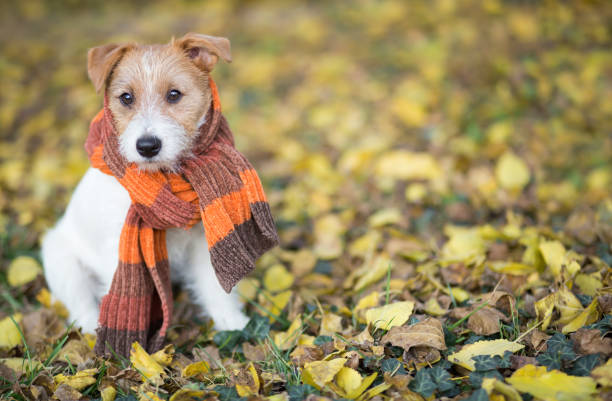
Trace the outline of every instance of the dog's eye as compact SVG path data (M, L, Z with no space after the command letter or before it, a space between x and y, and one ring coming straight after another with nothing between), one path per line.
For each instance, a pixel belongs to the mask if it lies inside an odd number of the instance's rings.
M173 90L168 91L167 96L166 98L169 103L176 103L181 99L182 95L183 94L179 91L175 89L171 89Z
M121 94L119 97L120 102L125 106L129 106L133 103L134 99L132 95L132 94L126 92L126 93Z

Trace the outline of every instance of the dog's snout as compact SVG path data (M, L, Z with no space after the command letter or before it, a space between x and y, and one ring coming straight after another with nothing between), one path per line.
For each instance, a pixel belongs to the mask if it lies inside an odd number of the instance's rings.
M139 154L144 157L151 158L158 154L161 150L162 144L160 139L154 136L143 136L138 139L136 143L136 147Z

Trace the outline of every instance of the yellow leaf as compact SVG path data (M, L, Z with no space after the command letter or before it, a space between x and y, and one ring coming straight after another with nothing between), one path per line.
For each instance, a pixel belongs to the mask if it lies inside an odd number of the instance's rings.
M449 295L453 295L452 296L457 302L461 303L469 299L470 295L467 291L459 287L451 287L450 290L446 287L443 291Z
M263 280L264 285L267 290L272 292L276 292L285 290L291 287L294 281L294 276L286 270L286 268L281 264L275 264L266 270Z
M571 376L557 370L547 371L547 367L528 364L515 371L512 376L506 379L508 383L521 392L530 394L536 398L546 401L569 400L594 400L593 394L596 392L596 382L590 377L583 377Z
M378 211L371 215L368 220L369 225L374 228L381 227L388 225L396 224L400 222L402 216L400 211L396 208L386 208Z
M336 376L335 381L337 385L332 387L337 394L344 398L350 399L354 399L360 396L372 383L377 378L377 373L374 373L364 378L363 379L357 370L343 366Z
M186 378L191 377L197 375L201 373L208 373L210 369L209 364L203 360L198 362L192 363L186 366L182 370L182 376Z
M322 318L321 322L320 331L319 335L333 336L334 333L342 332L341 316L331 313L325 313Z
M357 303L353 309L353 314L357 316L357 318L361 323L365 323L364 313L359 313L365 309L372 308L378 306L378 302L380 295L376 290L366 296L361 298Z
M205 390L196 390L189 388L181 388L172 395L169 399L169 401L191 401L195 400L204 399L207 393Z
M536 314L538 321L543 321L541 329L544 331L548 328L551 320L556 298L555 294L553 293L535 302L535 306Z
M475 369L475 363L472 358L481 355L495 356L496 355L503 356L504 352L508 351L515 352L525 347L520 344L503 339L497 339L499 340L480 341L464 346L461 350L448 356L448 360L465 368L472 371Z
M446 261L453 262L470 262L476 257L484 254L486 250L485 243L478 228L470 228L450 226L446 226L444 229L445 234L450 238L444 245L441 251L441 255Z
M562 329L562 333L565 334L571 333L576 331L582 327L597 322L595 321L599 320L598 301L596 297L583 311L565 326Z
M560 312L560 317L558 321L559 324L566 324L573 320L577 316L584 310L581 303L575 295L566 287L562 286L559 290L554 293L555 297L555 305L556 309Z
M140 393L139 397L139 401L163 401L163 399L158 396L154 393L150 391L147 392L141 393Z
M252 362L249 362L247 369L247 383L235 383L236 390L240 397L246 397L258 394L260 385L259 377L257 372Z
M255 300L258 291L259 285L259 281L255 278L250 277L246 277L239 282L236 287L236 292L240 295L241 301L246 302Z
M373 253L381 240L382 236L379 232L375 230L371 230L354 240L349 247L348 251L351 256L358 256L364 258Z
M42 363L36 360L30 360L22 358L12 357L14 358L0 358L0 362L8 367L12 370L19 374L22 373L32 372L38 369L43 367Z
M431 180L436 179L442 175L442 171L438 163L430 153L416 153L405 151L392 151L382 155L377 164L376 169L376 173L379 177L383 177L404 180L420 180L418 179Z
M270 321L273 322L277 319L275 316L279 316L291 298L292 294L292 290L287 290L277 294L264 297L262 293L260 298L262 306L271 313L270 317Z
M111 386L106 387L100 391L100 396L101 394L102 401L114 401L116 397L116 392L115 388Z
M377 328L388 330L392 327L403 325L409 318L412 313L414 306L414 302L408 301L402 301L400 302L395 302L381 307L368 309L365 313L366 322Z
M0 349L3 348L7 349L21 344L22 342L20 333L19 328L15 323L20 324L22 317L21 313L17 313L12 316L12 320L10 316L0 320Z
M353 288L355 292L358 292L381 279L386 275L391 266L391 260L385 255L379 255L372 263L371 265L367 264L360 268L356 275L358 279Z
M488 264L489 268L493 271L499 273L514 275L527 275L538 271L536 267L522 263L498 261L495 261Z
M428 314L434 316L440 316L444 315L447 311L441 307L439 303L436 298L432 297L430 297L424 305L424 311Z
M150 355L146 352L138 342L133 342L130 356L130 360L133 366L143 377L143 381L149 381L155 385L159 385L163 384L162 376L164 373L163 367Z
M316 220L314 226L315 244L313 250L316 255L321 259L328 260L337 258L341 255L344 247L343 235L345 230L345 226L339 216L335 214L328 214Z
M283 393L280 393L268 396L267 399L269 401L289 401L289 397L287 393L285 392L281 392Z
M575 282L583 293L590 296L597 296L598 292L603 286L600 273L595 273L593 274L578 274L575 278Z
M545 262L549 267L551 272L555 277L559 277L561 273L563 264L565 259L566 250L562 243L556 240L550 241L544 241L540 243L539 248L543 258Z
M505 400L512 401L522 401L522 397L520 395L517 390L506 384L494 378L484 378L481 387L486 390L489 396L492 396L494 392L502 394L505 398Z
M302 371L302 381L306 384L308 384L320 390L322 388L328 383L332 381L336 375L342 368L346 362L346 358L337 358L329 361L317 361L306 363Z
M511 152L506 152L498 160L495 170L495 175L500 186L505 189L515 192L520 192L526 186L530 179L530 173L528 168L524 161Z
M612 359L609 359L605 365L600 366L596 368L591 371L591 376L601 385L605 387L612 387Z
M151 355L154 360L162 366L169 366L173 359L175 349L173 344L168 344L167 346Z
M7 282L13 287L17 287L27 283L35 279L40 274L42 274L42 269L39 263L34 258L26 256L19 256L10 263L7 273Z
M277 347L281 350L288 350L294 347L300 336L302 328L302 321L300 316L293 321L289 327L286 332L279 332L274 335L274 342Z
M391 387L391 384L386 383L382 383L370 389L364 393L358 398L357 397L357 401L363 401L368 400L385 391Z
M65 383L71 387L79 391L96 382L96 380L93 376L99 371L96 368L79 371L75 374L71 376L67 376L60 374L54 376L54 380L56 384L60 384Z

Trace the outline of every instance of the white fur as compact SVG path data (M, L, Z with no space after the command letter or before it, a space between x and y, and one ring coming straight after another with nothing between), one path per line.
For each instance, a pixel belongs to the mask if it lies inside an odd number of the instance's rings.
M130 204L129 194L114 178L90 167L77 187L64 215L54 228L48 231L42 242L42 254L46 279L51 291L68 309L71 319L86 332L93 332L97 326L100 299L108 292L118 261L119 236ZM213 270L202 225L197 223L191 230L171 229L167 230L167 242L172 279L180 282L192 292L194 302L213 319L218 329L242 329L248 320L241 310L241 304L235 292L228 294L221 288Z
M191 147L191 140L181 125L171 118L154 109L146 110L135 115L129 123L124 131L119 137L119 147L122 154L128 161L138 163L142 169L152 169L156 170L161 167L165 167L174 170L176 161ZM161 149L159 153L151 158L146 158L140 155L136 148L136 143L138 139L145 136L154 136L161 140Z

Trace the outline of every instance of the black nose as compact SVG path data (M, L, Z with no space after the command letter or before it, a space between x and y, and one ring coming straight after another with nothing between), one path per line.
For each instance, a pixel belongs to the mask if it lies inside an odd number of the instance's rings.
M156 137L152 136L145 136L138 139L136 143L136 147L138 152L141 156L149 158L153 157L158 154L161 149L162 144L160 139Z

